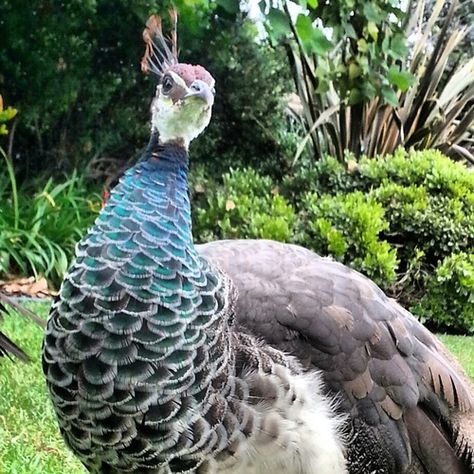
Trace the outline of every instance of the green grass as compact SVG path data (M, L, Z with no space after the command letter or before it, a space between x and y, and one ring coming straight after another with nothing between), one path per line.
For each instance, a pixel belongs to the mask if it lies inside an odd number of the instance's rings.
M474 380L474 337L446 335L438 335L439 339L443 342L453 355L454 355L464 368L467 374Z
M60 473L75 474L86 474L85 470L66 448L59 434L54 414L48 399L39 361L42 336L41 329L25 322L22 318L11 315L5 319L2 329L26 350L33 360L31 364L24 364L4 358L0 358L0 473L17 474L56 474ZM450 336L440 336L443 341L466 369L469 375L474 379L474 337ZM49 304L37 304L32 308L36 313L46 317L49 308Z
M12 316L5 319L2 330L14 339L33 359L32 363L24 364L4 358L0 359L0 473L11 474L83 474L87 472L65 446L59 433L53 410L48 398L40 363L40 353L42 337L42 330L38 327L27 323L21 318ZM49 304L38 304L31 308L38 314L46 316L49 309Z

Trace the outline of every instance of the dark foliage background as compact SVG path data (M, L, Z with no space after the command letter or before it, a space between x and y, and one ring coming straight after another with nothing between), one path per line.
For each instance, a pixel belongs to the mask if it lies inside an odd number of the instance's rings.
M144 49L141 33L147 17L151 12L161 12L165 18L169 2L154 1L96 0L58 2L53 0L4 1L0 2L1 36L7 39L0 50L0 91L6 103L14 105L19 111L11 130L8 147L20 179L30 179L48 168L48 173L68 173L74 168L88 166L93 177L103 179L102 173L111 174L124 162L137 156L146 142L148 133L149 103L154 92L155 78L141 75L139 65ZM287 132L282 98L292 87L282 51L256 42L257 29L238 14L213 2L177 2L181 16L179 28L181 61L203 64L215 75L218 91L212 125L193 148L194 162L212 163L217 174L231 164L251 164L260 168L284 170L289 148L296 146Z

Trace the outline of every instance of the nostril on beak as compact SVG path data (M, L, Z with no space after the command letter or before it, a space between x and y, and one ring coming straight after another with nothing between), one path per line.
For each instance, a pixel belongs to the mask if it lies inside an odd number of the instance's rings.
M192 97L196 97L201 99L206 102L210 106L212 106L214 101L214 96L208 84L207 84L201 80L195 80L189 87L189 92L183 98L186 99Z

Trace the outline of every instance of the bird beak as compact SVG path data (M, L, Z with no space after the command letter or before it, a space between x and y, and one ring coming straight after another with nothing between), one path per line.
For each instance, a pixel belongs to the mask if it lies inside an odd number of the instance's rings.
M188 92L184 95L183 100L186 100L190 98L196 98L200 99L206 103L208 107L212 107L214 100L214 95L210 88L208 84L203 81L198 80L194 82L192 86L188 90Z

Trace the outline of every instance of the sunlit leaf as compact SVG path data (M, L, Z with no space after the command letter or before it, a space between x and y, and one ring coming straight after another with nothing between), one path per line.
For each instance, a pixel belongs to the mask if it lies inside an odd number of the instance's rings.
M280 38L285 36L291 32L288 18L286 14L282 11L273 7L268 13L267 18L271 26L273 39L277 40Z
M303 44L309 44L311 40L312 32L312 26L311 19L307 16L303 14L299 14L297 18L296 25L296 30L300 39Z
M349 76L351 80L352 80L359 76L361 72L361 70L357 63L351 63L349 66Z
M321 30L312 24L311 19L307 16L300 14L297 19L296 24L296 29L301 41L308 52L309 53L315 53L319 55L323 55L330 51L333 47L333 44L329 41Z
M388 78L390 83L394 85L403 92L407 90L411 86L415 83L416 79L410 72L406 71L400 71L398 67L392 66L388 72Z
M373 22L369 21L367 25L367 30L369 34L375 42L377 39L379 30L378 29L377 25Z
M366 40L362 38L360 38L357 42L357 44L359 52L363 53L367 52L368 48L368 46Z

